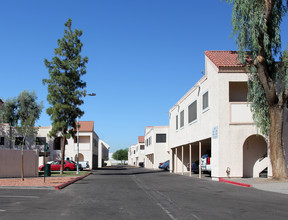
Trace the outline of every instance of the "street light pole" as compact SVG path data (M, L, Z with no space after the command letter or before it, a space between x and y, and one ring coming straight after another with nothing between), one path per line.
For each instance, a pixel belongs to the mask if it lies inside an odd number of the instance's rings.
M79 174L79 116L77 116L77 167L76 174ZM96 93L89 93L91 94L86 94L89 96L96 96Z

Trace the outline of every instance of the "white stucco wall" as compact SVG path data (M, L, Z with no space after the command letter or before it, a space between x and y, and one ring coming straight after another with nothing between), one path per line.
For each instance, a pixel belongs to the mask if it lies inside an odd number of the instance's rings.
M105 158L109 158L109 150L110 146L102 140L99 140L98 151L98 168L104 167L103 166L104 160Z
M170 151L171 150L167 151L168 147L168 139L169 141L168 133L169 127L167 126L154 126L152 127L147 127L145 130L145 138L144 136L145 144L145 157L146 155L145 162L145 167L150 168L157 169L159 165L159 163L164 162L170 159ZM156 143L156 134L166 134L166 143ZM150 138L151 142L149 146L147 146L146 141L146 140ZM152 164L148 158L150 154L151 157L151 154L153 159Z
M231 177L242 177L243 173L243 144L248 137L259 132L251 119L251 112L247 115L247 109L244 105L245 111L241 111L237 108L232 108L229 99L229 82L247 82L248 77L246 73L231 69L231 72L224 73L219 71L212 61L205 56L205 76L202 77L195 86L190 89L169 111L170 116L169 121L169 148L174 150L174 155L171 154L171 159L173 157L179 173L179 165L182 171L182 146L184 146L184 166L189 159L189 144L192 144L193 157L199 157L197 150L199 141L207 140L211 140L211 153L212 177L227 177L226 171L229 166ZM188 106L197 99L197 119L191 123L188 123ZM209 107L203 111L202 108L202 96L208 91L209 96ZM180 128L180 113L184 109L184 126ZM206 153L207 145L202 150L202 155ZM178 114L178 129L176 129L176 117ZM231 108L233 111L232 123L231 120ZM183 171L187 171L186 166ZM176 147L177 149L177 158L176 155Z

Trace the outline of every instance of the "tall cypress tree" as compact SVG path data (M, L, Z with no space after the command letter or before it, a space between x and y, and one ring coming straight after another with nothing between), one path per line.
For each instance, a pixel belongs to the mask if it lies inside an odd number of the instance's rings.
M288 1L276 0L225 0L233 4L233 14L232 18L233 28L233 34L235 34L242 62L245 63L245 58L249 57L248 67L250 68L250 72L248 84L249 90L249 94L248 98L251 104L254 120L264 134L269 135L270 158L271 160L273 177L278 178L283 178L287 176L287 171L285 163L285 155L283 145L283 128L284 110L287 106L288 102L288 63L287 49L282 55L281 50L281 38L280 25L284 16L286 15L288 7ZM280 62L275 61L277 57L280 57Z
M82 31L77 29L73 30L71 29L72 21L73 20L69 19L65 24L66 29L65 29L63 38L58 40L58 47L54 50L55 55L52 59L52 61L44 60L45 66L48 68L50 77L49 79L43 79L43 85L48 84L48 94L47 99L51 106L47 109L47 113L50 117L52 121L52 129L49 134L50 137L62 136L62 149L61 169L60 173L63 173L65 150L65 140L75 136L74 128L76 127L76 122L77 116L81 117L85 113L78 108L83 102L82 97L86 96L85 86L86 88L86 83L80 77L86 74L86 64L89 58L81 56L81 51L83 44L79 39L82 35Z

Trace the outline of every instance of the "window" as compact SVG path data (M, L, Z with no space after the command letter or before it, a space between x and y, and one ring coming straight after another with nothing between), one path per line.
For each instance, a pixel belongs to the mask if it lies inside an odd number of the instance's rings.
M178 130L178 115L176 115L176 130Z
M208 108L209 107L209 103L208 90L207 92L203 94L202 99L202 110L204 110Z
M4 145L4 137L0 137L0 145Z
M135 151L134 149L134 153L135 155Z
M144 150L145 148L145 146L144 145L140 145L140 150Z
M180 113L180 127L181 129L184 125L184 111L183 109Z
M25 145L24 138L22 137L16 137L15 140L15 145Z
M247 82L229 82L229 102L247 102L248 87Z
M146 139L146 140L145 143L146 141L146 146L149 146L148 139Z
M193 103L188 106L188 123L190 123L196 120L197 118L197 101L194 101Z
M152 137L150 135L149 140L149 145L153 144L152 143Z
M36 145L45 145L46 141L46 137L36 137Z
M166 143L166 134L156 134L156 143Z
M61 142L60 144L61 139L62 138L58 137L56 138L55 138L53 146L54 150L61 150Z

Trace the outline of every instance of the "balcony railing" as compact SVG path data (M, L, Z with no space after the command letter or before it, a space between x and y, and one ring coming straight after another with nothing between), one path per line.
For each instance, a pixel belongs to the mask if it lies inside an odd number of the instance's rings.
M253 124L252 112L250 110L250 103L246 102L230 102L230 124Z
M91 143L79 143L79 148L80 152L82 150L90 150L91 145L89 144ZM77 150L77 143L75 143L74 146L74 150Z

